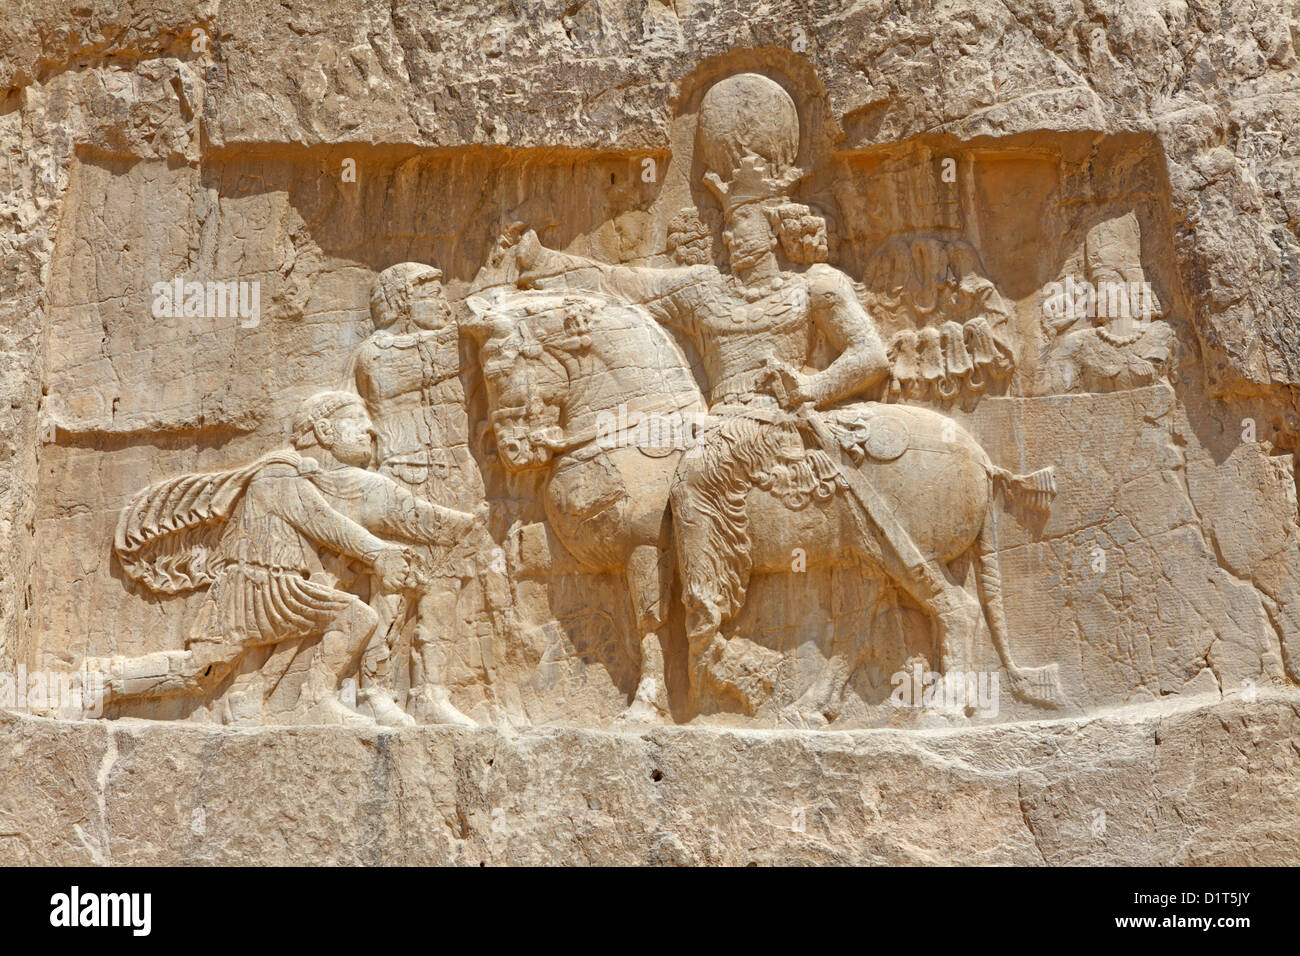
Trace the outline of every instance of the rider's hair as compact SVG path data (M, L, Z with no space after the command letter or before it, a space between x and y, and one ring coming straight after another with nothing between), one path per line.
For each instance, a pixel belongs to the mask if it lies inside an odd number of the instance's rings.
M692 206L680 210L670 222L668 228L668 247L674 258L679 264L686 265L710 264L713 260L712 245L712 230L702 217L699 208Z
M386 268L375 278L370 297L370 305L373 324L376 329L382 329L394 323L398 317L409 310L414 291L417 286L431 282L440 283L443 274L436 268L423 263L403 262Z
M763 208L780 241L785 256L793 262L807 264L828 261L828 240L826 220L807 206L796 202L787 201L773 204L765 204Z
M354 393L339 391L323 391L313 395L301 403L292 421L292 444L297 448L305 447L311 442L315 425L322 420L328 419L341 409L353 405L363 404L361 398Z

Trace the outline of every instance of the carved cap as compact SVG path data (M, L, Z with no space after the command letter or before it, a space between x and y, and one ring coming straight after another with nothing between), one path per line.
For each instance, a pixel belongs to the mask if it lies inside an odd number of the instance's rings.
M356 393L330 390L317 393L304 400L299 406L293 418L291 438L294 447L304 447L317 422L330 418L341 409L359 405L364 409L364 404Z
M799 123L797 110L791 97L777 82L758 74L745 73L729 77L714 84L705 95L701 104L697 129L697 149L706 170L705 177L727 209L748 202L782 196L803 173L794 165L799 147Z
M384 269L375 279L370 296L370 304L373 323L376 329L382 329L392 324L409 308L413 295L419 294L416 288L431 282L441 291L442 271L424 263L402 262Z

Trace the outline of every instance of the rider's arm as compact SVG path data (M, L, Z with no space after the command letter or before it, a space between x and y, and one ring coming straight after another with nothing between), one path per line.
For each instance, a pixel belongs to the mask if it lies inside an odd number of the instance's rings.
M807 271L811 313L818 327L838 356L828 367L811 376L807 388L810 398L819 406L859 394L879 382L889 371L888 358L876 325L861 304L849 278L838 270L826 265L815 265Z
M686 328L695 310L690 293L709 282L710 270L705 266L656 268L609 264L567 253L559 252L542 246L533 233L529 233L520 243L518 258L521 282L544 289L560 289L601 293L643 305L657 321L666 326Z

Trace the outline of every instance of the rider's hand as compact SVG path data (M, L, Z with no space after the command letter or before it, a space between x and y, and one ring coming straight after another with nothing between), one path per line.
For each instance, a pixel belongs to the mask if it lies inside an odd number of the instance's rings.
M783 360L773 358L768 360L768 364L774 374L779 377L784 388L786 401L789 406L796 408L806 403L815 402L814 376L805 374Z
M795 405L810 404L815 404L817 400L814 376L806 375L797 371L794 374L794 381L790 391L791 400Z

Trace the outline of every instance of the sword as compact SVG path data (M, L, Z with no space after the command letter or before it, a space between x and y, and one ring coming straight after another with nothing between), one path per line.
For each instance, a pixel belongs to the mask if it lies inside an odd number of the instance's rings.
M817 414L814 400L806 400L796 403L792 400L791 391L785 380L792 374L787 366L770 356L764 363L773 392L783 409L792 411L797 420L811 432L820 447L838 467L839 472L863 513L857 517L864 517L879 528L910 572L926 566L926 561L902 526L893 518L893 511L879 494L857 470L846 466L843 460L843 450L829 429ZM864 533L870 529L860 528Z

